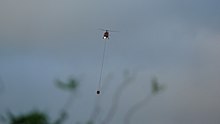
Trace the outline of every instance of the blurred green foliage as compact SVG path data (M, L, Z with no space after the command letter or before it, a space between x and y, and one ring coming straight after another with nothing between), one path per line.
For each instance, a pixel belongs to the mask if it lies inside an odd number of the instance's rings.
M69 107L73 104L73 98L74 100L73 94L75 93L71 93L69 98L64 105L65 106L61 109L59 117L52 122L49 122L49 118L48 118L47 114L39 111L32 111L28 113L25 114L15 115L10 112L8 112L7 117L1 117L0 120L3 120L5 122L9 122L6 124L64 124L64 121L67 119L68 115L68 111ZM159 83L157 78L155 76L151 81L151 94L149 94L150 98L147 95L145 99L141 101L136 103L128 112L126 117L128 117L129 118L125 118L125 124L129 124L131 120L131 118L135 112L147 104L152 96L157 94L162 91L165 87ZM116 90L115 100L114 98L113 101L113 107L110 108L110 113L107 117L106 121L104 119L104 123L106 122L106 124L110 123L110 122L115 114L115 112L117 109L117 105L122 92L125 88L129 82L134 82L135 76L135 74L131 74L125 71L124 76L124 80L120 86L118 86L118 90ZM55 80L55 84L59 89L67 91L73 91L75 92L79 85L78 81L74 78L70 78L67 82L64 82L60 80ZM95 124L96 122L97 121L91 119L91 120L86 122L86 124Z
M9 123L12 124L49 124L48 120L48 116L45 113L37 111L33 111L29 113L16 116L11 113L7 116L9 116Z
M76 89L78 86L78 81L76 79L70 78L72 79L69 79L67 83L64 83L64 82L60 80L56 80L55 84L56 84L58 88L65 90L67 90L71 91L76 90Z
M154 95L160 92L165 89L165 85L163 85L159 84L158 80L155 76L151 81L151 90L153 95Z

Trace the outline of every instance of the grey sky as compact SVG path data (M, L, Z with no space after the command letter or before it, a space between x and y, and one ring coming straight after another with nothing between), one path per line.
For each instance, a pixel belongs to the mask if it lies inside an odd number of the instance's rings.
M137 81L130 85L126 90L122 96L117 114L112 122L121 124L124 116L128 108L145 96L145 87L148 94L151 77L157 76L160 82L167 85L167 90L156 97L142 110L135 114L132 120L133 124L143 124L147 123L154 124L208 124L219 124L220 102L219 95L220 79L219 75L220 71L220 14L220 0L122 0L40 0L0 0L0 75L5 84L6 89L0 96L0 114L5 113L8 108L16 113L28 112L34 108L38 108L49 113L54 118L68 96L67 93L59 91L53 84L55 79L59 78L65 80L72 76L79 78L81 85L74 104L70 111L72 118L68 119L68 124L74 121L84 121L88 119L94 103L100 68L101 57L103 48L102 31L96 30L99 28L106 28L114 30L119 30L121 32L111 34L108 46L104 70L104 76L112 73L114 78L106 92L106 96L103 99L103 105L107 108L102 112L105 114L111 100L110 96L115 93L115 89L121 82L124 69L133 70L138 71Z

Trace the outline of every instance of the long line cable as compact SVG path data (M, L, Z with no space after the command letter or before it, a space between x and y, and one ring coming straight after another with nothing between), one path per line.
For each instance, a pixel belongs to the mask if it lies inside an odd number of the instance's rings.
M97 94L100 94L102 83L102 79L104 64L105 56L107 43L107 39L105 39L104 44L103 54L102 57L101 68L100 72L99 83L97 91Z

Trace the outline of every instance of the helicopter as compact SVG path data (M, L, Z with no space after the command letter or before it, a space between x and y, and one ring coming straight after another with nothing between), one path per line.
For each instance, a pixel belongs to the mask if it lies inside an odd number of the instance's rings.
M118 32L120 31L116 31L104 29L99 28L99 30L105 31L102 38L105 39L109 39L109 35L110 33L108 32Z
M102 76L104 63L106 48L106 44L107 40L106 39L109 39L109 32L118 32L120 31L115 31L103 29L99 28L98 30L104 31L104 33L102 39L105 39L104 47L102 59L101 69L100 74L99 83L98 88L96 92L96 94L100 94L101 93L101 89L100 91L102 82Z

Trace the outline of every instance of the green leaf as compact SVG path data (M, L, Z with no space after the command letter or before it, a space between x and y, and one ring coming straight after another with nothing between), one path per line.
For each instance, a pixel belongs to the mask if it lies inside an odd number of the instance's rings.
M78 81L72 78L70 79L69 79L67 83L65 83L59 80L58 80L54 83L56 84L58 88L65 90L70 90L71 91L76 90L76 89L78 86Z
M152 90L152 94L156 94L165 89L165 86L158 83L158 79L155 77L154 77L151 82Z

